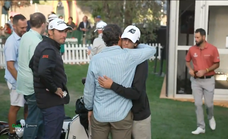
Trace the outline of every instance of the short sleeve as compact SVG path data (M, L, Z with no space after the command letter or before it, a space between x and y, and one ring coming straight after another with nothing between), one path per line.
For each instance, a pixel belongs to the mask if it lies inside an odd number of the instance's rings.
M5 60L8 61L16 61L17 59L17 53L18 51L16 45L15 47L16 44L15 43L11 41L7 41L5 45L4 56L5 54Z
M215 63L220 62L220 60L219 53L217 48L215 48L215 50L213 52L213 62Z
M190 62L192 58L191 56L190 49L189 50L187 54L185 60L187 61L185 62Z

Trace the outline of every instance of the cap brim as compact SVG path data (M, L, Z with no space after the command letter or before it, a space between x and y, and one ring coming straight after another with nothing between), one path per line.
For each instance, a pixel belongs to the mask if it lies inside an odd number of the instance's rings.
M132 35L127 33L126 34L122 34L121 39L124 39L125 38L130 40L134 43L136 43L137 40L133 40L130 36Z
M102 29L98 29L100 28L94 30L95 33L97 30L104 30Z
M69 26L64 26L66 27L53 28L60 31L67 29L70 30L73 30L73 28Z

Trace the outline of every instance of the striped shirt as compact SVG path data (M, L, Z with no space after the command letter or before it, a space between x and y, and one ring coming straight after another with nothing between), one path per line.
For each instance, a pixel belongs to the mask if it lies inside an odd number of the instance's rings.
M113 81L126 87L131 87L137 65L148 59L153 56L156 52L155 48L145 44L141 44L135 49L126 49L128 48L123 49L119 46L105 47L101 52L94 56L90 62L86 80L84 91L84 99L85 107L89 110L93 110L94 116L97 121L102 122L115 122L123 120L126 117L132 106L132 101L121 96L113 92L112 90L103 88L99 86L98 79L99 76L103 76L105 75L112 79Z

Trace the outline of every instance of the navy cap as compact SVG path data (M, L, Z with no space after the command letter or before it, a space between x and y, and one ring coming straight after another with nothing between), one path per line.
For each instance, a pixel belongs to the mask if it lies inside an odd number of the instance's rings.
M100 14L99 16L98 14L97 18L101 18Z

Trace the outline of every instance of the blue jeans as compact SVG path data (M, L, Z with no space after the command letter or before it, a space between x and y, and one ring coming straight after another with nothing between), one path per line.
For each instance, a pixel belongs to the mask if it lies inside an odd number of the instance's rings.
M64 106L65 105L58 105L60 106L56 106L44 109L41 109L43 115L44 127L44 132L43 139L60 139L63 123L65 117Z
M28 107L28 115L26 121L26 125L24 129L23 139L36 139L34 138L40 139L42 138L43 130L43 118L41 110L37 107L36 98L35 99L35 94L30 95L24 96L26 101L27 101Z

